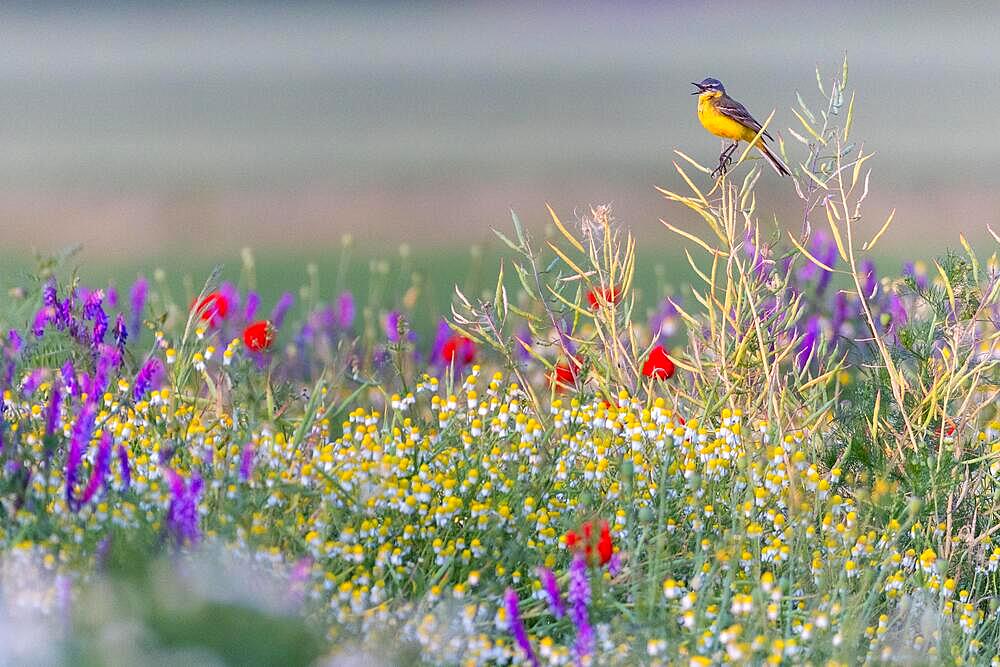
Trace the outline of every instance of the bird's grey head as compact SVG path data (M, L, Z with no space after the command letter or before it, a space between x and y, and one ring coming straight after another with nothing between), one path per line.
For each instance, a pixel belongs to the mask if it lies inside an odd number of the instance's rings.
M696 95L705 92L714 92L725 93L725 88L720 80L709 77L704 79L699 83L693 83L698 89L691 94Z

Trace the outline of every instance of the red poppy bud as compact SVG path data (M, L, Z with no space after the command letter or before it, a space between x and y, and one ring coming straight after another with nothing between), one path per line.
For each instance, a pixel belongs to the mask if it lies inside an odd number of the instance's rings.
M611 560L613 553L613 544L610 532L609 522L605 521L601 521L600 535L597 546L598 555L600 559L600 564L605 565Z
M583 363L577 358L572 358L571 360L559 362L551 373L546 376L549 384L559 390L564 390L572 387L576 384L577 376Z
M246 327L243 333L243 339L244 343L248 349L254 352L262 352L271 347L275 337L275 331L273 325L267 320L262 320L251 324Z
M441 349L441 354L444 361L448 363L455 363L467 365L472 363L475 359L476 353L475 343L470 339L466 337L458 335L451 335L445 342Z
M215 326L225 319L229 309L229 302L226 296L219 292L212 292L193 304L192 308L197 314L202 321L206 322L211 326Z
M675 371L675 366L662 345L656 345L651 351L642 368L642 372L644 376L661 380L665 380L671 377Z
M617 287L595 287L588 291L587 298L591 308L595 310L605 303L616 304L621 300L621 289Z

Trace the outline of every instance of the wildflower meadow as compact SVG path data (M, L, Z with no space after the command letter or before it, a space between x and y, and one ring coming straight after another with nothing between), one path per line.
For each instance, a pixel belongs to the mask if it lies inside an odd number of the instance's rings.
M455 285L452 309L430 328L418 283L399 293L322 292L308 270L274 299L257 292L254 255L185 291L154 271L127 285L84 284L68 261L46 260L9 291L2 313L0 468L0 656L5 664L459 665L1000 664L1000 504L1000 368L1000 265L995 252L956 239L957 252L888 270L877 251L894 215L866 210L872 152L851 133L856 108L845 66L835 77L820 76L810 102L800 98L779 150L794 172L788 195L800 203L801 217L778 226L758 215L756 184L770 173L744 151L721 178L679 150L670 183L663 184L663 232L680 245L694 281L676 292L637 296L636 277L647 270L629 226L604 205L578 216L548 208L548 231L530 234L517 216L496 231L504 252L493 288L475 294Z

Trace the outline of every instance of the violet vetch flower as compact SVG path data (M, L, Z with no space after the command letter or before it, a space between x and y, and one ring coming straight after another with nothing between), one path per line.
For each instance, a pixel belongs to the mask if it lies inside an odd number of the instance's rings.
M108 319L106 314L103 309L99 306L94 315L94 323L92 333L92 346L97 347L103 345L108 328Z
M72 313L72 309L74 301L74 295L72 293L56 305L56 310L55 321L57 328L61 330L74 324L74 319Z
M106 295L107 303L110 308L114 309L118 307L118 293L116 288L110 285L106 291Z
M132 316L130 329L137 339L139 335L148 292L148 283L145 277L140 276L133 285L130 291L130 298L131 312Z
M8 340L11 351L15 354L20 353L23 346L23 339L16 329L10 329L8 332Z
M917 288L922 290L928 288L928 278L926 272L918 269L915 263L911 261L904 262L902 269L902 276L910 278L914 283Z
M582 664L584 658L592 653L594 641L594 632L589 622L590 584L588 576L586 559L583 554L576 554L570 566L570 577L568 595L568 599L570 606L570 617L576 629L577 637L574 648L577 664Z
M529 327L522 327L515 336L515 355L518 360L524 362L530 362L533 358L529 350L533 343L533 341Z
M390 342L397 343L401 341L401 337L399 329L402 320L402 316L400 312L394 309L387 314L385 322L385 333L387 338Z
M123 489L127 490L131 484L131 471L127 448L120 442L117 448L117 453L119 461L121 478L122 478Z
M244 318L247 322L251 322L255 320L256 313L260 304L260 297L255 291L248 291L246 299Z
M677 307L671 299L665 299L658 310L650 320L650 325L651 333L654 339L671 337L678 330L679 315Z
M198 524L198 510L197 503L202 490L203 484L201 477L196 472L192 476L191 480L187 482L173 468L164 468L164 475L168 480L172 496L167 515L166 523L169 531L178 545L198 543L200 536L200 532Z
M344 292L338 297L336 310L337 312L337 325L342 329L349 329L353 324L355 317L355 303L353 295L349 292Z
M103 314L103 305L104 294L102 290L93 290L85 293L83 297L83 315L85 320L94 320L99 311Z
M831 323L834 336L840 335L842 326L850 317L850 306L847 295L842 292L838 292L834 298L832 317Z
M878 279L874 263L871 259L867 259L862 262L860 271L864 284L864 297L868 299L873 299L876 295L878 287Z
M157 358L154 357L147 360L143 365L137 375L135 380L133 392L133 399L137 402L141 400L153 387L159 383L163 373L163 363Z
M123 313L118 313L115 320L114 333L114 339L119 351L123 351L125 347L128 337L128 332L125 319Z
M84 451L89 443L94 426L97 410L96 402L92 399L84 403L73 427L66 464L65 478L66 486L65 492L68 507L75 512L78 507L74 491Z
M22 392L26 395L33 394L37 389L43 380L45 373L45 369L37 368L29 373L22 382L21 387Z
M241 482L246 483L252 475L255 455L254 447L252 443L246 443L243 448L241 454L239 474L239 478Z
M451 337L452 331L447 321L442 319L438 324L434 341L433 341L430 359L430 364L436 364L440 362L442 358L442 350L446 341Z
M614 552L608 563L608 572L613 577L617 577L621 573L622 567L622 557L620 552Z
M898 294L892 293L889 297L886 306L886 310L891 319L886 325L887 328L891 327L896 329L906 323L908 318L908 314L904 304Z
M69 396L76 396L79 392L79 387L75 370L73 366L72 361L68 359L59 371Z
M78 507L81 507L89 502L94 496L98 490L104 486L109 470L112 451L112 440L110 432L106 431L102 434L91 476L80 500Z
M57 295L57 284L54 277L50 277L46 282L42 292L42 296L43 304L48 307L55 308L58 302Z
M43 438L48 441L55 437L57 429L59 425L61 413L62 391L58 380L54 380L46 413L46 425L45 434ZM48 442L46 442L46 455L51 454L50 448Z
M507 587L504 597L505 606L509 622L510 629L515 641L524 653L529 663L534 667L538 667L539 663L537 658L534 652L520 616L517 593L512 589Z
M837 249L836 244L829 234L822 230L817 230L812 236L809 243L811 254L825 265L832 268L837 260ZM805 264L798 271L798 279L804 283L815 283L817 296L822 296L829 284L832 273L807 260Z
M270 319L273 326L277 329L281 327L287 314L294 302L294 295L290 292L284 292L281 296L272 311Z
M814 314L808 321L806 325L806 330L799 344L796 356L796 362L800 370L805 368L811 359L814 352L819 341L820 331L820 318Z
M55 312L53 308L48 306L44 306L37 311L33 320L32 331L35 337L40 338L44 336L46 326L55 319Z
M539 576L548 599L550 611L555 618L561 618L565 615L566 611L561 595L556 578L553 572L547 568L539 568Z
M95 370L95 374L89 387L88 393L94 397L103 395L108 386L112 368L118 368L122 361L121 355L117 349L111 346L101 345L99 348L99 354Z

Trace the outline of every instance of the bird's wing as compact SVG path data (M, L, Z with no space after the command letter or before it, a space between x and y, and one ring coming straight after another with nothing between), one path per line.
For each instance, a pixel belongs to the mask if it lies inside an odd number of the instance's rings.
M718 111L729 118L757 132L761 130L762 126L749 112L742 104L723 94L716 102L715 106ZM773 137L764 130L763 134L766 138L773 141Z

